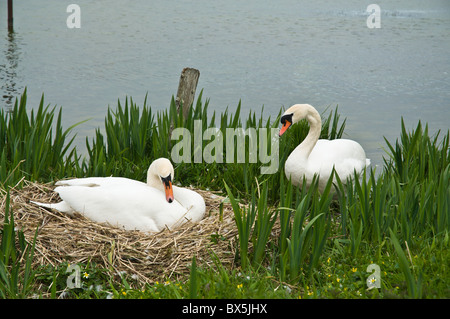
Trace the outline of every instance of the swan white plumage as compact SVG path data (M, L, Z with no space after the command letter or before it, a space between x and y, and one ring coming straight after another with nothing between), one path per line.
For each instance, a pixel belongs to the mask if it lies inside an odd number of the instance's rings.
M205 213L205 203L203 197L194 191L184 188L173 186L174 169L170 161L165 158L159 158L152 162L147 173L147 183L120 177L92 177L58 181L56 190L63 201L55 204L49 204L34 202L33 203L71 215L75 212L79 212L90 220L97 222L105 222L111 225L129 230L136 230L152 232L159 232L166 227L170 229L178 226L189 220L195 222L201 220Z
M366 166L370 165L370 160L366 158L365 152L361 145L355 141L347 139L339 139L331 140L319 139L321 131L321 119L320 115L314 107L308 104L295 104L286 110L281 119L282 127L280 130L279 136L283 135L286 130L293 124L305 119L309 122L310 128L309 132L305 139L291 152L285 163L285 173L287 178L291 179L292 185L301 186L304 177L306 181L306 187L309 187L315 174L318 174L318 187L320 192L323 192L334 167L342 182L345 183L347 179L353 177L354 171L361 172Z

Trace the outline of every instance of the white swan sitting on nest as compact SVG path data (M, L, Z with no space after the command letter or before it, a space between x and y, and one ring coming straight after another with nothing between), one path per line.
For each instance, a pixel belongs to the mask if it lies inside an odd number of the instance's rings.
M152 232L157 232L162 230L166 227L170 228L179 226L188 220L195 222L201 220L205 213L205 203L203 197L194 191L184 188L173 186L174 169L170 161L164 158L160 158L152 162L147 173L147 184L138 181L120 177L93 177L59 181L55 184L60 186L55 189L63 200L56 204L34 203L44 207L54 209L70 215L77 211L94 222L103 222L128 230L138 230Z
M287 177L295 186L301 186L304 177L306 181L306 187L309 187L315 174L318 174L319 191L323 192L334 167L342 182L345 184L347 178L352 178L354 171L361 172L366 166L370 165L370 160L367 159L363 148L355 141L347 139L339 139L331 140L319 139L321 131L321 117L315 108L308 104L296 104L287 109L281 118L282 127L279 134L281 136L293 124L305 119L309 122L310 128L309 132L305 139L294 149L285 162L285 173Z

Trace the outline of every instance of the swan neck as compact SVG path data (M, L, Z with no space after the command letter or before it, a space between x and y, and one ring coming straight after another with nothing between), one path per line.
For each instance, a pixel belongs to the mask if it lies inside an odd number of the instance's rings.
M297 148L301 154L308 158L311 152L318 140L320 136L321 132L321 119L319 114L316 110L311 108L308 113L306 117L310 127L308 134L301 144Z
M163 185L161 181L158 177L157 175L152 174L148 174L147 177L147 185L154 188L162 190L164 189Z

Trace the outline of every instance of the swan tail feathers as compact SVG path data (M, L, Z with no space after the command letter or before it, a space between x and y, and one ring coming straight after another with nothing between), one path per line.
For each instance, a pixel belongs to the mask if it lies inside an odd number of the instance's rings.
M71 216L73 216L74 212L74 211L71 206L66 203L67 202L62 201L58 203L43 203L32 201L30 201L30 202L39 206L51 209L54 209Z

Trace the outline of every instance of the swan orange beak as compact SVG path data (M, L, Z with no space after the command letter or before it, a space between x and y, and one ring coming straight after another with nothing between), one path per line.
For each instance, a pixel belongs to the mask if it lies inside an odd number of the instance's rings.
M285 132L291 125L293 123L289 122L291 121L285 120L281 129L280 128L279 136L282 136Z
M166 199L169 203L172 203L174 200L173 189L171 181L171 177L170 175L165 178L161 178L164 185L164 187Z

